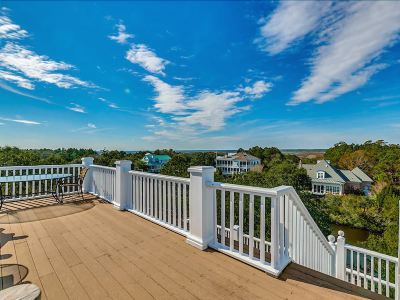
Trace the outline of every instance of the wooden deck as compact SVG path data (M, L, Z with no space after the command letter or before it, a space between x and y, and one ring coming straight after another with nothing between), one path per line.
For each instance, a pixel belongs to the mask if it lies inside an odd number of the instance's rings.
M0 249L1 273L0 288L5 288L16 283L29 281L38 285L42 291L42 299L200 299L361 299L361 296L378 298L377 295L335 279L293 264L288 267L279 279L273 278L258 270L215 251L200 251L185 243L185 238L128 212L121 212L89 195L85 195L87 201L58 205L50 198L6 204L0 216Z

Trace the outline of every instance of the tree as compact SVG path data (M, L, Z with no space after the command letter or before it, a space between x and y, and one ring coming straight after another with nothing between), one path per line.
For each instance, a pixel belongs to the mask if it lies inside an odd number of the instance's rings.
M164 175L175 176L180 177L184 177L188 178L190 176L189 175L188 171L187 171L191 164L191 160L189 155L183 154L178 154L173 157L161 168L160 173Z

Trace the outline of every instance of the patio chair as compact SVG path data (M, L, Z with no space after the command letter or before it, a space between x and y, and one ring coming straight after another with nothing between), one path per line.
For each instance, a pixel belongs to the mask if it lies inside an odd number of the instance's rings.
M83 167L80 171L79 175L75 177L71 176L60 180L58 183L58 188L61 194L61 202L63 202L64 194L64 187L78 187L78 190L81 195L82 199L83 200L84 200L83 193L83 183L89 168Z

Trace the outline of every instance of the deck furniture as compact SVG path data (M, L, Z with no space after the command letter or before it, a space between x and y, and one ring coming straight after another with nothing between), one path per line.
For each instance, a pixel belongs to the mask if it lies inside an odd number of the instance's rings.
M1 185L12 184L27 182L34 182L39 181L39 185L43 181L56 181L55 184L51 184L51 191L43 191L36 193L39 195L44 192L51 193L55 199L59 202L58 192L57 185L60 179L71 177L71 174L34 174L30 175L20 175L6 176L0 177L0 210L6 198L14 198L16 195L8 195L3 193L3 189Z
M64 194L64 188L67 187L78 187L78 190L81 195L82 199L83 200L84 200L83 193L83 183L89 168L83 167L80 171L79 175L75 177L71 175L67 177L61 178L57 181L57 195L59 202L61 203L63 202ZM58 196L61 195L61 200Z

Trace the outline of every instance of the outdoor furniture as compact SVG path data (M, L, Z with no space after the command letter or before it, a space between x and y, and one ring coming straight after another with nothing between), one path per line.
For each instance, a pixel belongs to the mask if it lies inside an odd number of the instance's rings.
M55 184L49 184L53 188L47 191L43 190L36 193L31 193L27 190L25 191L29 194L36 195L34 194L40 195L51 194L59 203L59 199L57 191L57 184L60 179L71 177L71 174L34 174L30 175L16 175L0 177L0 185L4 184L5 185L12 183L13 184L20 183L24 183L29 184L27 183L39 181L39 185L43 181L52 181L50 182L56 181ZM3 193L3 188L0 188L0 210L6 198L15 198L16 195L7 195ZM21 198L24 194L21 193L17 196Z
M5 289L0 291L0 299L15 300L34 300L38 298L41 292L39 288L39 287L34 284L20 284Z
M64 194L64 187L78 187L80 193L82 198L82 200L84 200L83 193L83 186L84 178L85 178L88 171L88 168L83 167L80 171L79 175L75 177L71 176L63 178L58 180L57 185L57 191L61 194L61 198L60 202L62 203L63 202Z

